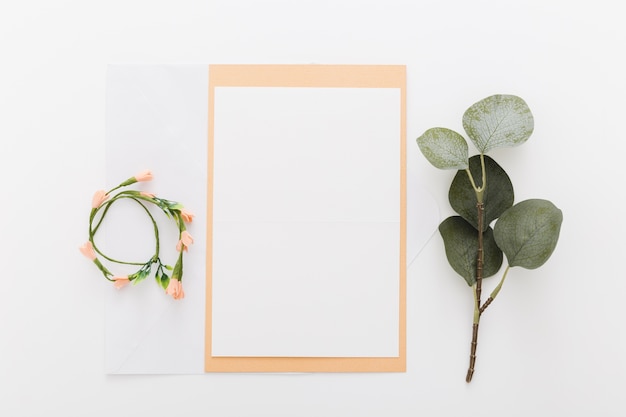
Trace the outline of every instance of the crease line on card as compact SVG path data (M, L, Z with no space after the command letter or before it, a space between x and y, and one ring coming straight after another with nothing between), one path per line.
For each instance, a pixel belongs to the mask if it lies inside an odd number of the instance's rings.
M152 323L143 333L137 340L133 345L129 353L125 356L123 361L113 370L106 372L109 374L121 374L126 372L119 371L124 368L124 366L137 351L150 332L153 331L154 325L159 322L162 317L170 310L173 304L170 303L156 318ZM135 373L134 371L129 373Z
M419 256L422 251L430 242L436 234L438 230L438 225L441 221L441 209L439 205L431 192L430 192L422 185L420 185L421 191L430 199L430 203L429 207L434 208L436 212L436 221L432 225L432 231L425 240L423 240L413 256L408 260L407 258L407 270L412 265ZM435 214L431 212L431 213L425 216L422 223L423 224L433 220L432 216ZM407 225L407 230L410 229L415 232L414 228ZM409 204L413 207L415 201ZM409 205L407 201L407 209ZM431 226L429 223L429 229Z
M435 229L417 251L414 256L411 257L410 261L407 262L407 269L411 267L411 266L414 262L419 256L422 251L430 242L433 238L433 236L435 236L437 229Z

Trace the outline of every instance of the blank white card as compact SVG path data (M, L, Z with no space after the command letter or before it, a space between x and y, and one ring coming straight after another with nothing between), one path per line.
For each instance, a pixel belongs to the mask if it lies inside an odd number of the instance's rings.
M212 245L211 356L239 357L399 357L401 165L401 92L398 88L223 87L215 87L214 99L212 208L213 212Z

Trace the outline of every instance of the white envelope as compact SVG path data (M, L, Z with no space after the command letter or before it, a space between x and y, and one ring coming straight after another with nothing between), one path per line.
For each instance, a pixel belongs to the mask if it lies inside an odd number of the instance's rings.
M137 285L116 290L112 287L107 295L105 333L105 372L113 374L188 374L205 372L205 317L207 226L207 158L209 65L110 65L107 74L106 133L106 189L145 169L153 170L154 180L134 188L155 193L164 198L180 202L197 215L188 228L195 241L185 256L183 282L186 298L176 301L166 295L151 277ZM127 260L139 260L151 255L152 243L152 226L141 209L128 204L112 208L105 226L102 247L112 256ZM416 155L407 151L407 264L411 263L434 232L440 219L437 205L415 176ZM175 248L177 233L174 226L164 221L161 228L161 257L166 263L174 264L177 254ZM415 148L413 138L408 138L409 149ZM224 355L230 356L228 344L224 344ZM382 346L381 355L394 347ZM241 355L249 355L250 351L243 350Z

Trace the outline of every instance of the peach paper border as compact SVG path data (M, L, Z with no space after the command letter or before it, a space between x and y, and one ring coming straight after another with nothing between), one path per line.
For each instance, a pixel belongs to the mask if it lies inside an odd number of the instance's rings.
M209 103L207 225L205 349L205 372L406 372L406 67L399 65L209 65ZM214 106L214 92L216 87L284 87L355 88L399 88L401 92L400 141L401 146L399 179L400 183L400 248L399 261L400 265L399 320L399 357L215 357L211 356L212 330L212 237L213 203L212 186L213 182Z

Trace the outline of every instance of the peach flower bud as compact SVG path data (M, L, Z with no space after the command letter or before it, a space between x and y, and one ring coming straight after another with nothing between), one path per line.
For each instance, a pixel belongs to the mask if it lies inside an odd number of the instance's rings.
M181 233L181 239L182 243L186 246L190 246L194 241L191 235L186 230Z
M140 195L147 198L155 198L155 194L153 193L151 193L142 191L141 190Z
M114 283L115 288L120 289L130 283L130 281L128 278L128 276L124 275L126 276L115 276L113 277Z
M191 212L189 211L184 208L183 207L180 211L183 221L187 223L191 223L193 221L193 217L196 216Z
M153 178L152 174L150 170L145 170L138 174L134 177L137 182L141 182L148 181L152 180Z
M96 208L100 207L101 204L109 198L109 195L103 190L97 190L92 199L92 208Z
M89 241L79 247L80 252L87 258L93 261L96 259L96 255L91 242Z
M180 252L182 250L180 249L187 251L188 248L194 241L191 235L186 230L181 233L181 238L178 242L176 246L176 250Z
M178 300L184 298L184 292L182 286L182 282L179 280L175 279L171 279L166 290L166 294L170 295L176 300Z

